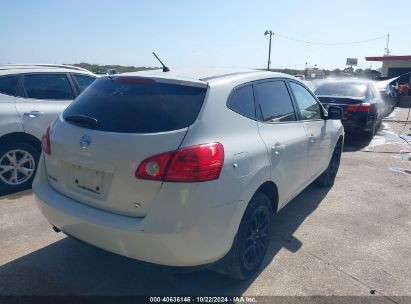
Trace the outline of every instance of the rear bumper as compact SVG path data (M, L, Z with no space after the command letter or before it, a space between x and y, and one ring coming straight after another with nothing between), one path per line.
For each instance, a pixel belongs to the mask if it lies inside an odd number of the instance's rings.
M322 102L325 106L330 105L338 106L342 108L344 113L341 122L345 130L350 131L355 131L360 130L369 131L372 129L375 117L377 117L377 110L375 105L373 104L369 112L353 111L347 111L347 106L349 106L352 104L340 104L330 103L326 101L322 100ZM361 100L357 100L358 104L362 102Z
M142 261L167 266L197 266L212 263L222 258L230 250L246 204L241 201L232 202L215 207L209 206L205 201L203 208L199 208L197 203L192 206L188 203L183 211L176 215L172 210L168 210L166 205L173 207L172 203L168 201L159 208L153 205L148 215L144 218L129 217L108 212L83 204L58 193L49 185L46 175L43 157L41 157L40 163L33 187L37 205L48 221L68 235L105 250Z
M341 122L344 127L345 130L349 131L362 130L367 130L365 131L371 130L373 122L373 120L363 119L354 120L352 119L345 119L347 120L342 120Z

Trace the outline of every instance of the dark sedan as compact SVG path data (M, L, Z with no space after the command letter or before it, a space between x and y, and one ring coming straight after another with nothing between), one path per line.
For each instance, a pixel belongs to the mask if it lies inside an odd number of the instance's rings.
M388 112L385 102L381 99L378 91L373 82L364 80L330 80L322 83L315 89L315 93L326 109L331 105L341 106L343 113L342 124L347 131L355 131L362 130L367 132L369 137L373 137L382 120Z

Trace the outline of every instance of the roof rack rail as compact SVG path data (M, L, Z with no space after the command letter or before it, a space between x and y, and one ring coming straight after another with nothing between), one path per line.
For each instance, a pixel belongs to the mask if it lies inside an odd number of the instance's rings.
M70 65L60 64L1 64L0 66L0 70L15 69L28 69L32 67L37 67L56 68L63 68L70 69L87 72L91 73L92 72L88 70L83 68Z

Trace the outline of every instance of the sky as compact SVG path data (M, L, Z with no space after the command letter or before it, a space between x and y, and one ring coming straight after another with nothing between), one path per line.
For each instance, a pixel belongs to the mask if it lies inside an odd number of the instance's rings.
M290 0L286 1L262 0L209 0L205 1L185 0L162 1L158 0L52 0L0 0L0 63L62 63L71 64L80 62L142 66L160 66L151 53L154 50L169 67L214 67L265 68L267 64L269 38L263 34L267 30L297 39L323 43L346 42L365 40L390 34L389 48L392 55L411 55L411 25L409 0L386 1L378 0L356 0L334 1L316 0L304 1ZM385 38L361 44L327 46L300 43L275 35L272 40L271 68L292 68L303 69L306 63L310 68L316 64L320 68L345 68L346 57L358 58L358 68L380 68L381 62L365 62L364 56L383 56L386 43Z

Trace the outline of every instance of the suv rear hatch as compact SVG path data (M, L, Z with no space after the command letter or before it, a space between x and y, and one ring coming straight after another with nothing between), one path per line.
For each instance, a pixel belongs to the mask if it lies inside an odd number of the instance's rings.
M161 188L161 181L140 180L135 177L135 172L141 162L148 157L179 148L189 127L197 118L205 98L207 84L203 82L191 82L157 78L147 78L132 76L118 76L99 78L69 106L50 131L50 154L45 153L46 168L50 184L58 192L79 202L112 212L124 215L139 217L145 216L150 205Z

